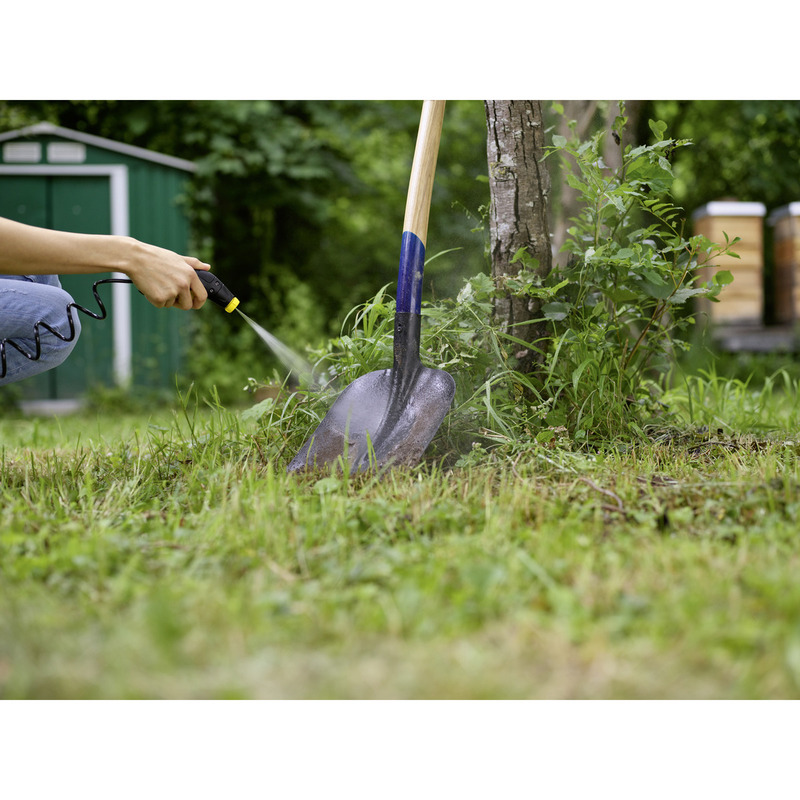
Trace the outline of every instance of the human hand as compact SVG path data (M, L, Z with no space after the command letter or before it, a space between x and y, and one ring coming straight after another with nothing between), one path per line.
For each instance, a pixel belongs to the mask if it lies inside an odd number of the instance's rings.
M199 309L205 302L207 295L206 289L197 276L196 270L208 270L210 266L193 257L183 256L169 250L130 239L130 253L128 263L122 270L153 306L162 308Z

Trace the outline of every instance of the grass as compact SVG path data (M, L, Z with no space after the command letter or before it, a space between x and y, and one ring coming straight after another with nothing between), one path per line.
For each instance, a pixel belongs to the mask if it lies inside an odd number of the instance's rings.
M428 464L379 478L287 477L282 458L266 449L260 423L222 409L179 409L178 414L116 416L112 413L48 420L0 420L0 698L800 698L800 604L798 522L800 504L795 382L776 380L764 390L707 376L677 388L668 401L683 413L686 424L652 431L649 442L613 449L577 450L558 437L503 458L486 455L459 469Z

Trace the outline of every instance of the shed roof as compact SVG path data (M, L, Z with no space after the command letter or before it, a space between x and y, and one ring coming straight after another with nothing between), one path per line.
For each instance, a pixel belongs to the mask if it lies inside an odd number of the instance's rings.
M0 134L0 142L20 138L41 135L52 135L79 142L95 147L115 152L132 157L157 163L177 169L193 173L196 169L196 165L190 161L134 146L86 133L65 128L46 122L41 122L24 128Z

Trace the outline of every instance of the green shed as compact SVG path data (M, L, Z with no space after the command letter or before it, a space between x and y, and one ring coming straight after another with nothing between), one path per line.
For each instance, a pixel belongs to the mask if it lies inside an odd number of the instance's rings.
M188 252L189 224L178 202L189 176L196 169L192 162L47 123L42 123L0 135L0 216L41 227L86 233L126 235L182 253ZM130 284L106 284L98 288L109 315L101 322L81 314L82 334L70 358L60 367L20 383L24 401L80 399L91 386L122 386L134 389L172 389L185 347L189 320L187 312L156 309ZM98 312L91 285L112 273L86 276L61 276L61 283L77 303Z

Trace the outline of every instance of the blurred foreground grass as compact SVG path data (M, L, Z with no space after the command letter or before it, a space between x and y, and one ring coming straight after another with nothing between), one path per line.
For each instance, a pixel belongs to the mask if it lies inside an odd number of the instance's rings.
M115 417L112 413L48 420L0 420L0 698L800 698L799 443L786 433L757 437L722 427L663 431L646 444L591 454L573 451L556 440L511 458L448 471L429 465L383 478L288 477L281 462L265 460L258 427L226 412L207 411L187 426L168 414Z

